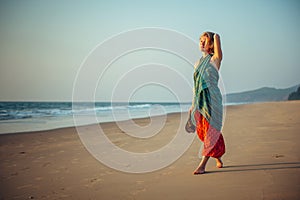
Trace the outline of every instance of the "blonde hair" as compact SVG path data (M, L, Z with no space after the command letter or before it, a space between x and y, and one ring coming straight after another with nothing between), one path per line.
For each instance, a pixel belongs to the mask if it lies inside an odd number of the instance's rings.
M210 54L214 54L214 35L215 33L207 31L208 32L204 32L200 37L201 40L201 37L207 37L208 39L208 41L210 45L209 52Z

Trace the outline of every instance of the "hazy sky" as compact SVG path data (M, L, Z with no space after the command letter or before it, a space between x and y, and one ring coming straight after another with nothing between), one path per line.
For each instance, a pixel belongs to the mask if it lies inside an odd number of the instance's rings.
M221 37L224 58L220 72L227 93L250 90L265 87L286 88L300 83L299 49L300 23L300 2L290 0L214 1L163 1L159 0L145 1L60 1L17 1L9 0L0 2L0 101L46 100L51 101L68 101L72 99L73 86L76 75L81 65L91 51L102 42L124 31L146 27L157 27L177 31L189 37L196 42L203 31L209 30L218 32ZM160 77L173 81L180 90L187 90L186 94L172 94L168 87L157 84L139 85L131 92L133 100L165 101L174 100L172 95L185 95L189 98L189 88L167 73ZM177 63L178 66L168 65L179 71L192 84L192 68L182 63L180 59L161 54L156 57L156 53L150 50L129 55L127 59L134 63L136 59L140 59L137 64L148 64L153 56L156 64L163 57L169 61L161 63ZM116 84L111 80L122 76L120 68L123 62L114 62L114 67L108 75L100 80L95 96L97 100L108 100L111 90ZM126 100L127 96L125 77L122 84L125 88L124 94L119 92L117 100ZM139 78L147 77L150 82L152 74L140 73ZM127 66L127 72L137 66Z

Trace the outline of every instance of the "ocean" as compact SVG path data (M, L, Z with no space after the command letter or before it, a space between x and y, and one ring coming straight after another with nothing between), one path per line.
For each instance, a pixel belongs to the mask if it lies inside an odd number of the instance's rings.
M137 103L133 102L127 103L95 102L91 103L87 102L74 103L70 102L0 102L0 134L11 133L35 131L55 129L58 128L75 126L73 116L79 116L87 118L80 124L76 123L76 125L85 125L97 122L108 122L117 121L161 115L170 113L187 112L191 105L191 103L168 103L146 102L139 102Z

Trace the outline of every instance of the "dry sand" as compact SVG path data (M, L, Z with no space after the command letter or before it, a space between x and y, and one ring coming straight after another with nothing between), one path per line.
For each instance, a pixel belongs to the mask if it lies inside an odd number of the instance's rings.
M227 107L226 119L223 131L227 150L223 158L225 168L217 169L213 158L209 161L206 174L196 176L191 174L199 162L198 154L200 143L196 137L189 149L173 164L160 170L149 173L139 174L133 174L117 171L102 164L87 151L81 142L75 128L65 128L56 130L27 133L0 135L0 142L0 199L224 199L300 199L300 145L300 101L265 103L258 104L233 106ZM152 151L166 144L176 132L180 118L180 114L170 114L167 119L167 123L160 133L149 139L134 139L124 134L115 123L106 123L100 125L113 143L129 151ZM137 124L144 125L149 124L149 119L135 120ZM98 128L94 125L84 127L90 131Z

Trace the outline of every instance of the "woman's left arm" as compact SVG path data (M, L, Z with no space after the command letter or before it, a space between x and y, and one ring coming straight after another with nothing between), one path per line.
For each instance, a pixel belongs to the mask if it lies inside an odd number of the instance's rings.
M215 34L214 35L214 54L212 58L212 60L216 65L219 70L221 64L222 58L222 51L221 46L220 37L217 33Z

